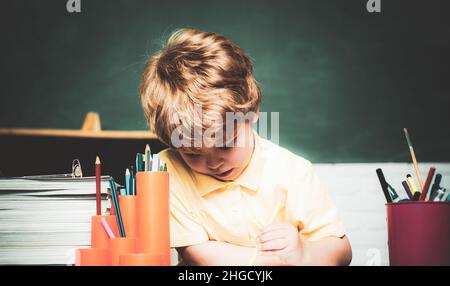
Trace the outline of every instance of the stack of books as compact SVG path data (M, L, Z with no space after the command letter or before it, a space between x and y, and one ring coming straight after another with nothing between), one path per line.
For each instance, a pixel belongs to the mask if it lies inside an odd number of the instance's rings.
M77 248L90 247L90 227L91 217L96 215L96 202L95 198L96 188L95 177L74 178L71 174L33 176L10 178L0 178L0 264L26 264L69 265L74 263L74 250ZM101 176L102 213L105 213L110 206L109 197L109 176Z

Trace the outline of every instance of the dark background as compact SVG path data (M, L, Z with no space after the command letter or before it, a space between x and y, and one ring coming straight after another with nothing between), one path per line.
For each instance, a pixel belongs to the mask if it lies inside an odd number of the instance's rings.
M163 41L176 28L191 27L223 34L242 46L254 61L256 79L260 82L264 95L261 111L280 112L280 144L314 162L370 162L411 161L402 128L408 127L419 161L450 161L450 155L450 81L449 74L450 54L450 1L425 0L419 1L382 0L382 13L366 12L366 0L254 1L124 1L81 0L82 13L67 13L65 0L58 1L8 0L2 2L0 12L0 84L0 127L19 127L79 129L86 113L92 110L100 113L103 130L143 130L147 128L138 97L138 85L145 58L160 48ZM142 143L128 145L115 144L128 154L143 151ZM96 154L102 147L96 143L91 146L79 145L80 150ZM2 149L8 152L7 140L3 138Z

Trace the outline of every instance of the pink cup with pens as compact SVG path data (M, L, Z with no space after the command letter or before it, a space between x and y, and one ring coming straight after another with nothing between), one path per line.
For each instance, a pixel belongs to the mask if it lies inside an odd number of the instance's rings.
M409 265L424 266L436 266L443 265L450 266L450 202L422 202L387 203L388 244L389 250L389 260L391 266Z

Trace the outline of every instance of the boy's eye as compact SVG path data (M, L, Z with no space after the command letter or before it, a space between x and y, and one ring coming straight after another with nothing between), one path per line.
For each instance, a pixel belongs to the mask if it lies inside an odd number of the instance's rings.
M200 156L200 154L192 153L186 153L185 155L191 158L195 158Z

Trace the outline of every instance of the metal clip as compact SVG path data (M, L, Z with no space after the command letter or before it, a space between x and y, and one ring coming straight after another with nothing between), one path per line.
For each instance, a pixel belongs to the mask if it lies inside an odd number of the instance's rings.
M72 165L72 178L82 178L83 176L81 165L79 160L78 159L74 159Z

